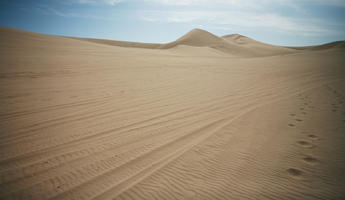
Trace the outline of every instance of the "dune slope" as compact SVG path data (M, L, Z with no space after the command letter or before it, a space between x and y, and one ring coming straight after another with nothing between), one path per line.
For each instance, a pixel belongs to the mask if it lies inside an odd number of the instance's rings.
M252 45L266 45L244 38L240 40L233 37L220 38L197 30L176 41L179 45L165 49L139 48L127 48L62 37L38 34L1 27L0 32L0 164L0 199L186 199L344 199L345 127L345 60L344 51L338 48L314 51L298 50L298 54L275 53L280 56L237 58L226 52L228 45L248 49ZM224 53L220 55L204 56L210 49ZM188 56L189 49L199 50Z

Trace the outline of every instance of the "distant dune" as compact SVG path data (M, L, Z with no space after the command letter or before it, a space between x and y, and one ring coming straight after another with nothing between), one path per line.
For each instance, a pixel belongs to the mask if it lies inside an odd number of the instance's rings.
M333 42L320 45L311 46L301 47L288 47L290 48L300 50L320 50L337 49L345 49L345 41L336 41L338 42Z
M204 30L194 29L175 41L165 44L152 44L46 35L4 27L0 27L0 166L0 199L22 199L26 200L47 199L61 200L98 199L140 200L165 199L225 200L230 199L311 199L345 199L345 64L345 46L343 41L308 47L284 47L267 44L236 34L219 37Z
M168 49L183 45L195 47L209 47L221 51L230 55L245 57L252 57L269 56L296 53L295 49L296 50L323 50L335 47L344 47L345 42L336 42L318 46L308 47L289 47L277 46L266 44L238 34L233 34L220 37L206 31L199 29L194 29L180 38L173 42L165 44L141 43L131 42L117 41L97 39L83 38L73 38L75 39L97 43L116 46L125 47L145 48L152 49Z

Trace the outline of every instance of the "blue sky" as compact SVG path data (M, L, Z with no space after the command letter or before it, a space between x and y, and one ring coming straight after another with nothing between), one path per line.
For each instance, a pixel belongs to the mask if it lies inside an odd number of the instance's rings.
M345 39L345 0L0 0L0 25L42 33L82 37L101 38L119 40L144 42L163 43L172 41L194 28L201 28L220 36L228 34L237 33L268 43L280 45L298 46L318 44Z

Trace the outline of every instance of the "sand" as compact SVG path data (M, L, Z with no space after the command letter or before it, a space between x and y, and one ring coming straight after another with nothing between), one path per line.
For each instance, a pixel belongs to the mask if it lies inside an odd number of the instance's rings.
M282 47L265 44L240 35L216 36L203 30L195 29L173 42L166 44L147 44L45 35L0 27L0 199L220 199L345 199L345 54L344 41L314 47Z

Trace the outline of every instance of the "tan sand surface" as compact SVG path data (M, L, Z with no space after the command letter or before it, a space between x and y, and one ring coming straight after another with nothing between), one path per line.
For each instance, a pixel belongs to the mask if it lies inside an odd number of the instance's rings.
M44 35L4 27L0 27L0 199L158 199L220 199L345 199L345 42L340 42L310 47L282 47L265 44L237 34L220 37L199 29L195 29L173 42L166 44L150 44Z

